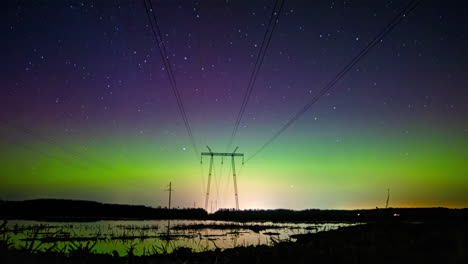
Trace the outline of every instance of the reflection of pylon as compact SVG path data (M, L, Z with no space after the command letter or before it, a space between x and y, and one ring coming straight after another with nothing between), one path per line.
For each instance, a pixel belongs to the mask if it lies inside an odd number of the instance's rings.
M168 210L169 209L171 209L171 194L173 190L171 186L171 181L169 184L169 188L170 189L164 190L169 192Z
M235 149L232 153L216 153L212 152L210 148L207 146L209 152L202 152L201 155L203 159L203 156L210 156L210 163L209 167L208 180L206 196L205 201L205 208L207 211L208 207L209 195L210 189L211 177L212 173L213 163L214 156L219 156L223 157L230 156L231 158L231 163L233 174L234 190L235 194L236 210L239 210L238 193L236 176L235 163L235 157L242 157L242 164L244 164L244 154L242 153L235 153L238 148L237 146Z

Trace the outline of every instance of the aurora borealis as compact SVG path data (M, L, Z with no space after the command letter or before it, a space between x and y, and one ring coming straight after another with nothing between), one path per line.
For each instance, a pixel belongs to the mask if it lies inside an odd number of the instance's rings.
M1 10L6 22L2 29L2 51L0 131L0 199L67 198L155 206L166 206L167 184L171 181L175 190L173 204L180 207L202 206L207 175L207 158L202 165L190 144L153 37L142 1L58 1L7 1L7 7ZM241 209L258 208L372 208L384 206L388 187L391 192L390 207L425 206L468 207L468 91L468 27L468 10L461 1L422 1L421 5L409 15L326 95L266 149L243 166L239 163L239 199ZM234 144L248 158L337 73L396 13L407 1L321 1L287 0L273 36ZM177 83L198 147L203 152L207 144L215 151L225 151L258 51L274 1L185 1L153 0ZM218 207L234 208L232 180L229 176L229 163L216 160L211 196L218 201Z

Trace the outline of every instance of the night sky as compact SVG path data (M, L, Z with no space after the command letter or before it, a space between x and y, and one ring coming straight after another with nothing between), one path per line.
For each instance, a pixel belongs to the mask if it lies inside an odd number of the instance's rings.
M182 207L203 207L207 178L208 158L200 166L200 154L195 153L183 122L154 38L142 0L88 1L31 0L19 1L8 0L1 10L0 149L0 200L18 200L40 198L66 198L154 206L167 206L167 186L171 180L174 189L172 205ZM384 207L389 188L391 207L427 206L468 207L468 10L465 1L435 1L424 1L297 121L260 153L243 166L237 159L240 209L257 208L367 208ZM286 0L246 109L230 151L235 147L248 158L323 88L409 1L322 1ZM176 81L198 149L222 152L226 150L271 13L275 0L223 1L154 0L153 4ZM216 158L210 197L222 208L235 207L229 163Z

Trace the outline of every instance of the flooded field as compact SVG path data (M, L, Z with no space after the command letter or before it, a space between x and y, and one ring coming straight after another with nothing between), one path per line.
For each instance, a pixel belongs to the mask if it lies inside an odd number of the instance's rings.
M242 222L178 220L112 221L84 222L45 222L18 220L11 220L7 224L1 239L6 240L18 249L26 249L32 252L39 251L71 252L90 251L97 253L107 253L120 256L131 255L149 255L159 253L169 253L179 248L189 248L196 252L211 250L218 248L223 249L240 246L261 245L273 245L281 241L295 241L294 235L318 232L337 229L345 226L356 225L347 223L304 223Z

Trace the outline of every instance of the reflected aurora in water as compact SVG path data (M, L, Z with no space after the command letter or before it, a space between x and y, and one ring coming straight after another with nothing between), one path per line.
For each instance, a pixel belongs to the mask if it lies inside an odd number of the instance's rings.
M283 240L294 240L291 235L317 232L335 229L345 226L354 225L347 223L305 223L239 222L179 220L115 221L81 222L47 222L15 220L7 222L8 234L17 248L24 247L33 241L40 251L52 247L56 250L70 251L73 247L79 244L83 245L96 243L93 249L95 253L103 253L125 255L133 248L133 254L138 255L171 252L176 248L185 247L190 248L196 252L211 250L218 248L223 249L240 246L263 245L270 245Z

